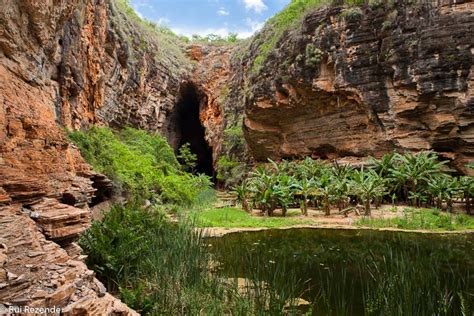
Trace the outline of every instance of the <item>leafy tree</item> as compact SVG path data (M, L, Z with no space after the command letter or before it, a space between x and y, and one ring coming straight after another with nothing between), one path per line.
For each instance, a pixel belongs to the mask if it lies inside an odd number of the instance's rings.
M177 157L181 164L183 171L187 172L194 173L197 165L197 155L191 152L190 145L189 143L184 143L179 149L179 153Z
M240 183L246 172L245 165L239 161L235 161L230 158L226 156L221 156L218 160L216 165L216 169L217 173L216 178L227 188L234 187Z
M236 33L229 33L226 38L226 41L230 43L236 43L238 40L238 34Z

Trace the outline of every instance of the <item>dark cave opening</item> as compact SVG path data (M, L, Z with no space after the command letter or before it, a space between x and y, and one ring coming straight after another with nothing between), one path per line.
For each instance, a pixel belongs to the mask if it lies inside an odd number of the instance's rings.
M204 96L199 94L196 88L193 84L188 83L182 86L179 100L175 107L173 120L174 126L174 140L172 143L176 151L184 144L189 143L191 152L197 156L196 172L205 174L214 180L214 171L212 153L212 149L205 139L205 129L202 124L200 118L200 105L202 101L206 101Z

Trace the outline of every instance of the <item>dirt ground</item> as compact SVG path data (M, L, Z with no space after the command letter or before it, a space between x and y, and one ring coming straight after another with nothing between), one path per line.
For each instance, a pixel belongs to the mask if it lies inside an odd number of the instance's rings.
M363 210L359 211L359 215L351 211L347 216L339 213L337 209L331 209L331 215L326 216L323 211L310 208L308 210L308 216L302 215L300 209L289 209L286 216L293 219L299 219L313 222L317 224L348 225L352 225L363 216ZM372 214L372 218L394 218L403 215L403 210L407 206L402 206L382 205L377 209L373 207L371 210ZM282 216L281 210L275 210L273 216L277 218ZM265 216L258 210L253 210L252 215L257 216Z
M302 215L300 209L289 209L287 213L288 218L305 220L312 222L299 225L286 226L275 228L270 228L260 227L256 228L248 227L237 228L215 227L204 228L205 234L210 237L219 237L231 233L250 231L260 231L268 229L310 228L349 229L364 229L386 231L416 232L421 233L464 233L473 231L448 231L444 232L426 230L422 229L416 230L408 230L391 227L383 228L376 228L364 227L356 225L357 220L363 217L363 211L358 215L352 212L346 216L339 214L337 209L331 209L331 215L325 216L323 211L308 208L308 216ZM378 208L371 208L372 218L381 218L388 219L403 216L403 210L409 206L403 205L393 206L391 205L382 205ZM253 210L252 215L258 217L264 217L260 210ZM281 210L275 210L273 216L276 217L282 217Z

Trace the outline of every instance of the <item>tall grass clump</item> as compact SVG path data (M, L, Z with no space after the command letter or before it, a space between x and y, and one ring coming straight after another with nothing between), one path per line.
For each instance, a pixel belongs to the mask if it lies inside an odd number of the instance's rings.
M213 280L209 276L209 257L203 243L201 234L193 230L188 222L171 223L160 213L153 210L146 210L134 204L130 204L126 206L114 206L105 216L103 222L94 222L91 227L81 238L80 244L87 255L87 265L97 272L97 277L106 284L109 291L118 295L129 306L143 313L160 314L196 314L215 297Z
M79 148L86 161L92 165L95 171L105 174L113 180L116 186L116 190L120 192L126 192L135 197L153 199L163 203L170 203L184 205L189 205L193 203L203 190L208 190L211 184L209 179L202 175L196 176L180 171L180 166L171 148L162 136L131 128L126 128L120 131L115 132L108 128L93 127L86 131L77 131L70 133L69 137Z
M208 249L208 243L203 237L202 232L194 229L192 223L184 221L173 223L167 220L165 215L151 208L145 209L133 203L123 206L114 206L105 216L102 222L96 221L80 240L80 245L87 255L86 264L96 272L99 279L106 284L109 291L118 296L129 306L144 314L159 315L280 315L285 306L292 306L290 299L295 297L296 280L288 278L285 282L279 277L288 271L282 264L276 266L269 262L251 261L254 271L268 271L262 276L259 272L246 282L247 292L238 286L239 282L220 272Z

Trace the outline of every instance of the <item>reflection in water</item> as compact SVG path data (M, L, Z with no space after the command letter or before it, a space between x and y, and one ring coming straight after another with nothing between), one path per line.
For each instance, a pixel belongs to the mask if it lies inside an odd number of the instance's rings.
M313 229L291 229L287 230L272 230L231 234L210 240L216 261L220 263L220 270L225 276L251 279L256 289L251 299L262 299L262 314L280 314L287 298L300 297L312 302L311 315L464 315L474 315L474 247L474 234L452 235L425 234L347 230Z

